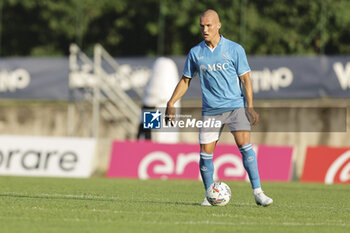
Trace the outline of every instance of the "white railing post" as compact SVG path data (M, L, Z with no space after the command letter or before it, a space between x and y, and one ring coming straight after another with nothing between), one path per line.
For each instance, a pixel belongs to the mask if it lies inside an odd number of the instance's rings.
M100 110L100 70L102 69L101 65L101 50L97 47L95 45L94 50L94 67L93 65L94 73L94 82L93 91L93 137L98 138L99 136L99 124L100 118L99 120Z

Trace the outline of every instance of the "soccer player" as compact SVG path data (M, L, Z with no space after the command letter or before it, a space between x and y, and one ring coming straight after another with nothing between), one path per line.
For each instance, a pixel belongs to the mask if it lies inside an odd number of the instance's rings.
M198 73L200 78L202 93L202 119L213 118L229 126L231 132L242 155L243 164L248 174L252 187L255 200L258 205L267 206L272 204L273 200L265 195L261 188L256 155L250 142L250 134L251 126L258 124L259 118L253 107L253 94L250 76L250 69L245 52L242 46L223 37L219 32L221 25L219 17L216 11L209 9L200 15L200 28L205 40L193 47L188 54L184 69L183 75L176 87L171 98L167 103L166 116L166 121L171 122L175 113L174 104L185 94L189 87L192 78ZM219 139L222 128L216 130L201 128L199 133L200 153L200 161L199 166L205 190L213 183L213 176L214 170L212 158L215 146ZM202 205L207 207L211 204L205 198Z

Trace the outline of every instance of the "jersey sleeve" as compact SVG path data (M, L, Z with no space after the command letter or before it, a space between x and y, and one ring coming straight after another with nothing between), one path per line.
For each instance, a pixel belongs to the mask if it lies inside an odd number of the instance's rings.
M250 69L247 58L244 48L242 46L238 46L236 52L236 59L235 68L237 72L238 76L240 76L250 71Z
M183 75L189 78L191 78L195 76L196 72L196 66L193 60L192 54L191 51L190 51L187 56L187 57L184 68Z

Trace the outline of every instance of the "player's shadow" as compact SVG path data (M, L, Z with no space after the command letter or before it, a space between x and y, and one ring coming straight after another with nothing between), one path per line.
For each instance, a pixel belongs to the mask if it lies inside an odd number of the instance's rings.
M23 198L42 199L62 200L82 200L87 201L85 200L98 201L116 201L115 199L109 198L98 198L98 199L87 196L86 197L82 196L48 196L37 195L21 194L0 194L0 197L4 197Z
M158 204L171 205L182 206L180 205L189 206L200 206L200 204L199 203L191 202L183 202L175 201L177 202L165 201L134 201L138 203L149 204Z
M64 196L56 196L53 194L52 196L48 195L37 195L8 193L2 194L0 192L0 197L20 198L31 199L29 198L36 199L44 199L61 200L65 200L92 201L98 201L113 202L117 201L119 202L123 201L126 202L130 202L146 204L156 204L171 205L175 205L180 206L178 205L191 206L199 206L199 204L198 203L188 202L182 202L176 201L178 202L164 201L154 201L150 200L146 201L142 200L125 200L113 198L97 198L86 196L68 196L70 195Z

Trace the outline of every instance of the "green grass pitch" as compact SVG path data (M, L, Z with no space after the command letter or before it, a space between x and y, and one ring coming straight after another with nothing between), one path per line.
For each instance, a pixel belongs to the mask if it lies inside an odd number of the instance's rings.
M256 205L252 196L249 183L244 182L226 181L232 191L232 199L226 207L201 207L200 204L204 197L202 183L198 181L168 180L154 180L144 181L129 179L111 179L101 178L79 179L10 177L0 176L0 233L77 232L150 232L175 233L192 232L267 232L271 233L300 232L330 232L350 232L350 185L332 185L295 183L279 183L267 182L263 183L263 187L267 194L274 199L274 205L266 208Z

